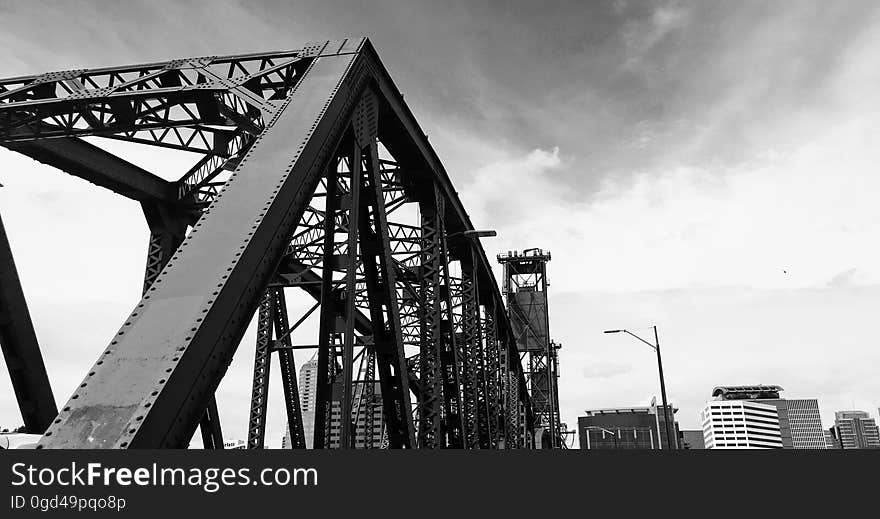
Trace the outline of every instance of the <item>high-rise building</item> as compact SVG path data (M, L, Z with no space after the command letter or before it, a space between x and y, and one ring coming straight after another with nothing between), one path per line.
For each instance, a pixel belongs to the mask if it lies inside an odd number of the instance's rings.
M880 448L880 433L874 419L870 418L868 413L861 411L839 411L835 413L835 424L832 429L832 433L840 444L845 449L867 449Z
M667 440L663 410L663 406L585 410L586 416L578 417L578 430L581 449L668 449L670 444ZM678 444L682 444L678 423L673 420L672 434L679 439ZM678 411L673 406L671 415ZM674 438L671 448L676 448Z
M363 448L369 442L369 448L381 448L384 423L380 384L374 381L372 401L368 401L369 395L363 391L364 383L353 383L354 406L352 410L356 425L352 435L356 448ZM301 367L299 381L301 408L306 448L310 449L314 448L315 406L316 402L317 359L314 357ZM330 427L328 439L330 448L338 448L342 426L341 413L342 385L341 381L332 386L330 409ZM282 448L291 448L289 426L282 440ZM372 427L371 431L366 430L371 417Z
M372 402L367 401L369 397L360 389L364 384L355 384L353 388L354 400L352 412L353 421L356 425L351 435L355 448L380 448L383 440L382 428L384 424L380 383L374 382ZM329 443L331 449L339 448L342 423L341 416L342 383L333 384L330 420ZM366 429L370 418L372 419L371 430Z
M821 422L821 418L817 399L786 399L780 401L785 403L787 407L788 420L791 433L792 449L826 449L824 433Z
M747 400L714 400L707 403L701 414L701 419L706 449L766 449L783 448L778 414L776 406Z
M780 397L780 393L784 388L776 385L755 385L753 386L722 386L714 388L713 395L716 399L728 401L741 400L746 400L774 406L776 408L783 448L806 449L826 449L825 437L822 426L817 399L785 399Z
M317 353L311 359L302 365L299 376L298 385L306 449L313 449L314 427L314 409L316 402L317 362ZM282 440L282 449L291 449L290 431L288 426L285 434Z

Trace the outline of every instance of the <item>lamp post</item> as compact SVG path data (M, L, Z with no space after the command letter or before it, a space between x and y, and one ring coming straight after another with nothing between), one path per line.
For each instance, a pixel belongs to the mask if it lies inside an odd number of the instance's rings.
M656 324L653 328L655 339L655 344L647 341L629 331L624 329L610 330L603 331L607 334L618 333L626 333L647 345L656 352L659 373L661 392L665 421L665 428L667 439L667 445L671 448L679 448L678 442L670 428L669 409L667 401L664 376L663 373L662 362L657 327Z
M494 230L465 230L463 231L455 232L447 235L447 238L462 236L473 239L473 238L488 237L493 237L497 236L497 232Z

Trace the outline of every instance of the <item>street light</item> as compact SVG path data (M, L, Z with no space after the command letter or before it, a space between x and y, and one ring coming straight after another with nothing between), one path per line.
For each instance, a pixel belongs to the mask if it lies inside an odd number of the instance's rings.
M658 334L656 324L653 328L655 337L655 344L645 340L631 332L625 329L606 330L603 332L607 334L622 333L626 333L644 343L656 352L658 365L662 399L665 419L665 428L667 439L667 445L671 447L679 448L678 441L674 436L670 429L669 410L667 400L662 366L662 362Z
M618 449L618 435L614 432L599 426L585 426L585 431L587 442L587 448L589 451L590 447L589 430L600 430L604 433L608 433L612 435L614 439L615 450Z
M488 237L493 237L497 236L497 232L494 230L466 230L453 233L447 235L447 238L462 236L473 239L473 238Z

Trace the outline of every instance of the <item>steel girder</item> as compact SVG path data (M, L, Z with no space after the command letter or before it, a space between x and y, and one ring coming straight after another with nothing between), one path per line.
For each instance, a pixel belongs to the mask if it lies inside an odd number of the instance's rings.
M178 447L185 446L225 370L267 284L277 266L320 172L332 152L331 147L367 77L363 74L347 74L358 57L358 42L335 48L314 61L253 144L217 198L206 211L83 382L39 445L46 447Z
M25 430L29 433L41 434L48 428L57 413L56 404L16 268L3 223L0 218L0 344L23 419Z
M443 232L442 213L443 203L437 190L432 200L421 208L422 238L420 285L421 304L419 310L420 334L420 349L418 358L420 385L418 398L419 406L419 433L418 444L420 448L439 448L445 446L442 410L443 398L443 375L441 365L441 356L445 348L444 343L443 323L444 319L441 289L441 280L448 265L442 262L441 239Z
M283 289L279 287L269 287L262 296L258 312L258 325L247 445L249 449L264 449L265 433L271 359L272 352L277 352L281 374L285 405L292 449L305 449L305 439L301 406L291 343L286 301Z
M515 446L504 439L522 437L513 427L532 427L531 405L498 288L482 247L461 235L472 226L444 170L367 39L318 43L297 51L190 60L92 71L74 71L0 81L0 143L142 202L149 221L158 214L167 227L152 235L145 286L150 288L40 442L40 447L178 447L186 445L197 424L216 416L213 394L262 295L273 290L283 299L283 287L298 286L318 301L327 382L340 376L351 381L352 346L362 347L368 364L359 402L370 393L378 370L385 416L383 442L396 449L418 446L411 416L410 389L421 402L438 393L433 379L429 394L404 355L404 344L420 346L427 299L439 300L440 317L431 324L439 334L440 419L431 425L446 447L465 447L463 356L474 354L479 405L480 446ZM176 182L167 182L78 138L87 134L203 153L203 157ZM295 381L289 333L276 321L276 339L267 350L280 352L292 436L298 436ZM436 207L443 219L436 236L426 240L425 227L388 220L409 202ZM447 268L454 260L470 264L468 305L452 304L456 285ZM439 258L441 275L427 279L434 296L425 291L425 255ZM489 421L494 401L504 416L522 416L518 423L506 419L497 434ZM461 328L463 307L467 305L470 335L457 346L456 321ZM194 228L179 247L173 248L180 222L189 219ZM317 209L308 203L322 184L327 208ZM348 410L360 415L352 406L351 384L344 384ZM396 160L380 158L377 138ZM351 205L353 186L359 187L361 201ZM365 413L365 424L372 434L372 413ZM332 238L338 231L348 235L342 242ZM340 182L328 182L331 169ZM415 418L424 423L420 404ZM341 158L348 168L335 168Z

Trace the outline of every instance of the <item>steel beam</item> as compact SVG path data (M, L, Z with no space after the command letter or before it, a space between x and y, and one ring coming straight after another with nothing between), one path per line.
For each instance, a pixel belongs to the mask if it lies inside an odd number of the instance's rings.
M377 144L374 136L370 141L365 179L368 184L364 186L365 203L362 207L360 226L361 245L371 318L374 328L374 343L383 398L384 415L390 448L412 448L416 445L410 406L408 376L400 326L394 266L388 235L387 217L378 158ZM375 103L375 96L368 93L364 97Z
M57 408L41 353L3 223L0 218L0 343L24 424L25 432L41 434L48 428L57 414Z
M216 399L212 397L209 402L207 407L199 423L203 442L203 449L223 449L224 445L222 433L216 401Z
M63 138L15 142L3 142L3 146L102 187L109 189L128 198L140 201L159 201L175 204L178 200L178 191L176 185L161 178L92 144L77 138Z
M419 408L419 429L418 446L423 449L440 448L445 446L442 418L443 390L443 377L440 357L443 350L441 272L446 268L441 263L441 239L443 234L442 217L443 200L439 196L439 192L435 188L434 195L429 202L421 205L422 238L419 295L421 299L419 314L421 343L419 357L420 391L418 396Z
M320 313L316 384L315 420L313 438L313 448L318 449L329 448L331 400L332 396L332 363L335 363L335 343L338 332L336 328L337 320L336 307L343 305L333 287L333 260L335 244L336 220L339 204L337 163L335 159L326 174L326 203L324 221L322 274L320 293Z
M349 191L347 199L348 211L348 233L346 245L346 265L344 298L345 302L343 341L342 399L340 413L340 448L347 449L353 447L352 431L350 425L352 410L352 373L354 357L356 297L358 254L358 235L360 212L360 193L362 181L362 151L360 142L353 142L349 163ZM358 113L362 111L362 102L357 109Z
M265 291L260 302L257 321L257 335L252 388L248 433L247 449L264 449L266 418L271 362L272 331L274 324L276 289L272 288Z
M314 60L275 118L267 123L267 131L259 136L225 186L131 315L59 415L59 422L48 429L38 447L122 448L183 446L194 430L226 368L249 321L284 252L285 247L330 156L364 79L363 74L348 74L358 54L339 53L346 45L335 45L337 49ZM349 46L357 50L363 42L356 42Z
M306 69L287 68L298 77L295 82L262 85L259 95L242 92L236 74L218 75L215 66L208 81L231 81L228 94L242 102L244 111L225 115L240 131L260 132L239 162L206 161L203 170L189 172L185 183L173 183L173 202L127 185L116 188L135 199L166 202L173 211L189 211L201 206L174 197L204 189L214 190L203 201L213 201L169 263L157 273L148 291L40 443L40 447L177 447L185 445L203 414L266 287L286 278L275 274L323 174L334 167L338 146L348 147L344 134L350 126L365 159L362 203L353 209L364 278L347 277L365 285L355 306L369 311L369 317L351 308L352 290L342 299L333 279L337 226L335 209L325 216L323 273L319 276L310 269L320 264L320 240L304 235L309 257L284 259L282 270L294 265L297 285L321 302L320 358L323 350L323 411L315 420L326 421L339 337L352 344L338 344L349 373L355 333L370 335L382 392L386 445L394 449L416 447L408 389L425 385L410 378L403 345L419 339L408 335L419 328L419 307L405 298L423 291L413 287L407 273L420 258L420 229L390 224L387 216L408 201L436 198L444 219L437 243L441 273L435 287L439 296L439 359L442 402L441 444L458 449L466 446L461 387L462 350L456 344L449 263L472 251L462 245L461 231L473 228L447 175L368 41L364 39L322 43L296 52ZM490 405L486 377L480 311L504 307L483 249L477 241L472 264L469 326L477 339L472 362L480 404ZM496 311L496 341L505 352L511 408L522 409L526 426L532 422L531 407L507 319ZM37 79L13 92L0 80L0 101L28 110L49 105ZM378 157L377 137L403 166L389 173ZM236 168L218 196L210 178L221 167ZM478 435L480 445L492 444L487 410L477 422L488 433ZM327 432L322 425L316 429L316 448L326 446ZM340 202L330 192L336 182L328 182L328 205ZM263 125L249 129L242 113ZM345 330L335 330L339 315L346 319ZM130 130L122 138L138 141L137 130ZM291 344L279 344L276 351L292 353ZM211 142L204 152L213 153L221 148ZM345 388L343 400L351 404L351 389ZM160 139L156 145L178 146ZM292 377L292 357L286 367ZM59 128L74 121L62 119ZM292 391L284 390L289 404ZM448 234L460 236L447 242Z
M283 288L277 288L275 294L275 305L274 316L276 337L280 337L281 349L277 349L282 380L287 417L292 449L305 449L306 447L301 405L295 367L293 351L285 346L291 346L290 329L287 313L286 300Z

